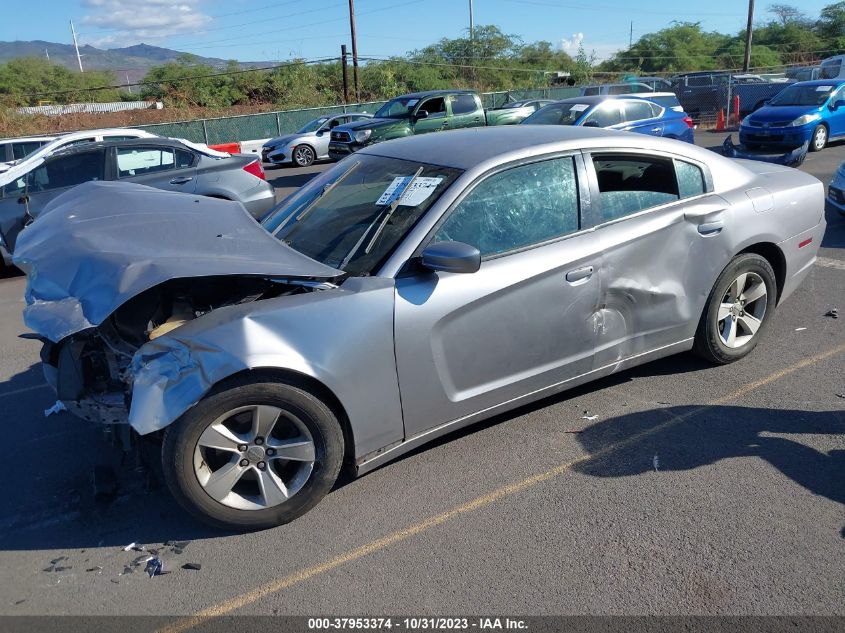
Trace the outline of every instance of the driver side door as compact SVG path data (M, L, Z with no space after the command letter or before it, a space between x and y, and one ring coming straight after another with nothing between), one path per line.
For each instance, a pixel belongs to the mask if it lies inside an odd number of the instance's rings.
M511 403L513 407L527 396L542 391L550 393L592 370L600 283L601 251L593 234L581 231L582 192L586 187L580 153L505 167L482 178L448 211L419 249L432 242L459 241L477 247L483 256L479 271L472 273L414 270L396 278L395 325L395 348L406 438Z
M427 112L426 118L415 118L413 125L415 135L416 134L439 131L448 126L448 120L445 100L443 96L428 98L420 104L415 112L417 116L422 110Z
M829 133L830 137L837 137L845 135L845 107L839 107L833 111L828 108L838 101L845 100L845 84L834 91L828 101L828 106L824 107L827 111L824 113L829 125Z

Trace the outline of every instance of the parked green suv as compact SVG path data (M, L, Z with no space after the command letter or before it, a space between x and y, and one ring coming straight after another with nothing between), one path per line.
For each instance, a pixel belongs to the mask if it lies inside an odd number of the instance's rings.
M491 125L520 122L512 118L495 118L491 114L489 122L479 96L475 92L464 90L440 90L407 94L388 101L369 119L335 127L332 131L328 150L330 158L338 160L366 146L383 141L418 134L453 129Z

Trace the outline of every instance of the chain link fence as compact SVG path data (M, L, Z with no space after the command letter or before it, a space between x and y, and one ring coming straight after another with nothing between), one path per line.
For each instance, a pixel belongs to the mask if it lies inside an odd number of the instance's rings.
M177 122L135 126L158 135L214 145L231 142L265 139L295 132L312 120L320 116L356 112L374 113L386 102L376 101L353 104L311 108ZM561 99L579 95L578 87L553 87L537 89L491 92L480 94L485 108L495 108L509 102L531 99Z

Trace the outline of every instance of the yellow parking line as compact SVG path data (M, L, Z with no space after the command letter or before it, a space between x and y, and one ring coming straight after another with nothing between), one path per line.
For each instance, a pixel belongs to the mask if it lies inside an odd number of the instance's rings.
M512 484L507 485L439 514L339 555L323 563L303 569L200 611L160 630L160 633L181 633L198 625L207 619L228 614L268 596L403 541L464 514L472 512L567 472L580 463L603 456L684 421L711 406L727 403L799 370L815 364L845 351L845 343L806 359L742 387L704 406L699 406L680 415L673 416L665 422L600 450Z

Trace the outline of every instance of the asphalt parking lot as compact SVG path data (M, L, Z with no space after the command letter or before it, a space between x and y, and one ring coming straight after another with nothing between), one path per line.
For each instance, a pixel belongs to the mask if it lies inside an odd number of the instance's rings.
M780 307L764 340L750 357L729 366L711 367L685 354L622 373L453 434L356 480L345 480L315 509L290 525L254 534L232 535L213 531L187 517L164 491L134 463L121 463L99 429L63 413L44 417L53 400L38 367L39 342L29 339L21 321L23 277L0 279L0 412L7 441L0 469L0 614L291 614L295 615L470 614L618 614L845 615L845 246L845 217L828 209L828 226L817 265L800 289ZM109 461L121 470L117 498L104 503L94 498L90 477L95 464ZM802 169L828 183L845 156L845 143L808 156ZM282 198L326 167L320 165L307 169L272 169L266 174ZM168 574L150 578L132 563L147 554L123 549L132 542L159 550ZM724 135L698 133L699 144L719 146ZM834 307L843 315L838 320L823 315ZM181 569L186 562L201 565L199 570Z

